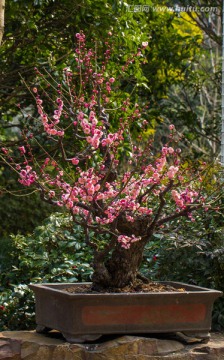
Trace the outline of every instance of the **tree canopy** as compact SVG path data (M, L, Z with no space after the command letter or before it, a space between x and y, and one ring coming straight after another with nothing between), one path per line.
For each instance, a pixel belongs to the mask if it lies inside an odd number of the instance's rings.
M131 102L145 105L148 124L145 137L155 132L155 141L159 144L164 141L164 129L161 133L161 125L173 123L187 135L187 141L183 145L187 151L192 148L191 157L205 155L209 158L215 158L219 151L219 139L220 117L219 111L220 99L219 85L220 81L220 14L196 13L182 13L166 11L165 5L174 6L175 2L138 0L141 11L137 11L125 1L60 0L12 0L6 2L4 37L0 49L0 147L11 144L17 146L18 136L23 128L25 121L20 109L24 109L33 116L36 116L32 92L30 90L37 82L35 67L46 75L57 79L65 66L74 67L75 34L81 30L85 32L88 45L97 46L97 53L99 58L110 33L114 34L109 68L115 75L122 77L121 86L114 94L114 102L118 104L124 94L129 94ZM0 166L2 195L0 201L6 201L6 197L10 199L8 205L15 213L18 202L5 191L14 192L18 185L5 168L4 162L0 161ZM145 52L147 61L143 62L141 57L134 60L127 77L119 70L117 64L124 64L130 61L131 54L136 54L143 41L148 43ZM29 201L20 197L23 211L29 212ZM6 217L3 206L0 215L7 219L10 228L13 222L8 221L11 215ZM19 229L22 222L19 221L15 228ZM216 8L221 9L221 2L219 1ZM208 28L212 20L213 29ZM156 11L156 6L160 6L160 11ZM207 2L207 6L215 6ZM38 203L36 197L33 202Z

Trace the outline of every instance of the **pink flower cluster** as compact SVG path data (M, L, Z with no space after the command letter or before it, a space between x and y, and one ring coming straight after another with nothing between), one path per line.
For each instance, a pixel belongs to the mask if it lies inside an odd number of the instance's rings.
M168 170L167 175L169 179L174 179L174 178L177 173L179 169L179 167L175 166L170 166Z
M173 147L169 147L165 146L163 147L162 148L162 154L164 155L173 154L174 152L174 148Z
M94 129L93 132L92 136L88 136L86 139L88 143L96 149L99 147L100 143L100 139L101 139L103 135L103 131L102 131L99 129Z
M50 135L59 136L61 137L64 136L64 130L58 129L57 125L59 124L61 115L62 115L63 105L63 101L59 98L56 99L57 105L58 103L58 107L54 112L53 119L51 120L49 120L47 115L44 113L42 104L43 102L38 96L36 100L38 111L38 112L42 120L42 123L44 127L45 132Z
M85 134L89 134L93 133L95 129L98 122L94 111L90 111L89 118L83 111L79 111L79 112L77 115L77 120L79 121L79 125L80 123L82 129ZM77 123L73 124L76 125L77 125Z
M80 111L77 116L78 123L79 123L84 133L89 136L86 137L87 142L93 147L96 149L100 146L100 141L103 135L103 130L102 132L101 127L97 127L98 121L96 117L96 115L94 111L90 111L89 117L81 111ZM75 123L75 127L77 125L76 121Z
M157 160L157 162L156 166L159 172L163 172L161 171L163 170L165 165L166 165L166 157L164 156L160 158Z
M81 31L80 33L76 33L76 35L75 35L79 42L85 42L85 36Z
M34 171L32 171L32 167L27 165L26 168L27 169L22 169L20 172L20 179L18 180L21 184L25 186L29 186L34 183L37 179L38 178L36 172Z
M179 193L178 191L173 189L171 192L172 197L174 200L176 204L179 208L185 208L187 204L189 204L193 203L195 199L198 195L198 192L190 190L188 188L183 191Z
M98 194L96 196L96 200L103 200L105 201L111 199L116 198L116 197L119 192L113 184L106 182L105 185L104 191L98 192Z
M27 152L26 151L24 146L21 146L17 149L19 149L21 155L23 155Z
M4 147L2 147L1 150L6 156L8 153L8 149L7 149Z
M95 198L97 199L97 194L100 189L100 182L101 178L93 173L93 168L89 168L88 171L79 173L81 174L77 181L72 186L66 182L63 181L59 178L55 178L57 179L50 183L55 185L61 189L61 198L58 204L59 206L63 205L70 209L75 213L80 213L76 206L77 202L82 201L82 203L87 205L89 203Z
M109 133L107 137L102 140L102 146L108 146L112 144L117 140L118 140L119 136L118 133L113 133L115 134Z
M137 237L133 235L130 237L131 236L121 235L119 236L118 237L118 241L121 245L123 248L128 249L130 248L131 244L137 241L140 241L141 239L141 237Z

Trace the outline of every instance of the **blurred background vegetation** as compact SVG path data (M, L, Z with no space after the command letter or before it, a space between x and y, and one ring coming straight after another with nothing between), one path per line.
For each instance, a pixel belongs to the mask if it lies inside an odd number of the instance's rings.
M169 124L174 123L180 134L186 135L180 146L189 161L201 160L216 164L219 160L221 123L221 25L222 1L192 1L191 6L203 6L215 9L207 12L180 12L177 7L190 5L185 1L171 1L141 0L129 2L109 0L6 0L4 37L0 50L0 147L19 147L19 136L26 126L27 118L19 109L26 109L34 118L36 114L32 95L28 88L37 85L34 67L57 78L64 67L74 67L75 34L83 29L90 47L97 38L99 59L109 32L113 34L113 51L109 65L112 76L121 78L121 86L113 95L115 106L122 98L123 94L129 93L132 102L145 107L144 116L149 122L144 136L154 135L155 148L165 142ZM0 158L0 330L34 328L34 304L33 297L27 286L30 282L51 281L87 281L91 279L90 255L84 244L81 229L73 226L67 214L55 213L55 209L41 202L36 191L27 197L27 191L18 184L17 178ZM195 224L183 219L178 226L178 234L165 231L157 234L146 250L142 271L154 279L183 281L224 290L223 273L224 264L223 227L223 213L218 210L213 216L201 212ZM145 53L147 61L136 60L125 76L118 66L126 62L129 54L137 53L140 45L143 41L149 42ZM221 298L214 309L214 329L224 328L224 304ZM161 11L161 6L172 6L176 11ZM141 6L141 11L137 11L137 5Z

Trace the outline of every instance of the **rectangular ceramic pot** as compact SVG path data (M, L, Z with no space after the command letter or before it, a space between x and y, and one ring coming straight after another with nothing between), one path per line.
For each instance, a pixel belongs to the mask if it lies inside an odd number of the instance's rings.
M42 332L51 329L59 330L69 342L75 342L96 339L103 334L159 333L184 332L207 337L211 327L211 317L214 300L222 295L222 292L196 286L181 283L167 282L162 282L177 288L185 288L186 292L180 292L176 291L168 292L134 293L78 294L66 292L63 288L74 287L79 284L64 283L62 284L55 283L32 285L29 286L35 292L36 306L36 313L37 331Z

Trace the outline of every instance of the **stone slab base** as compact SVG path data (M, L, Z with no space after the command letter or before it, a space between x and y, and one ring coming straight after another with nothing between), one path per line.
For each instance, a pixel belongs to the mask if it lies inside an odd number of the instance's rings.
M207 344L184 344L181 342L173 339L137 336L124 336L104 337L98 342L86 344L70 344L65 341L60 334L56 332L52 332L47 335L38 334L34 331L15 331L9 332L8 331L0 333L0 360L95 360L154 360L152 359L163 360L224 360L224 334L217 333L213 333L210 340Z

